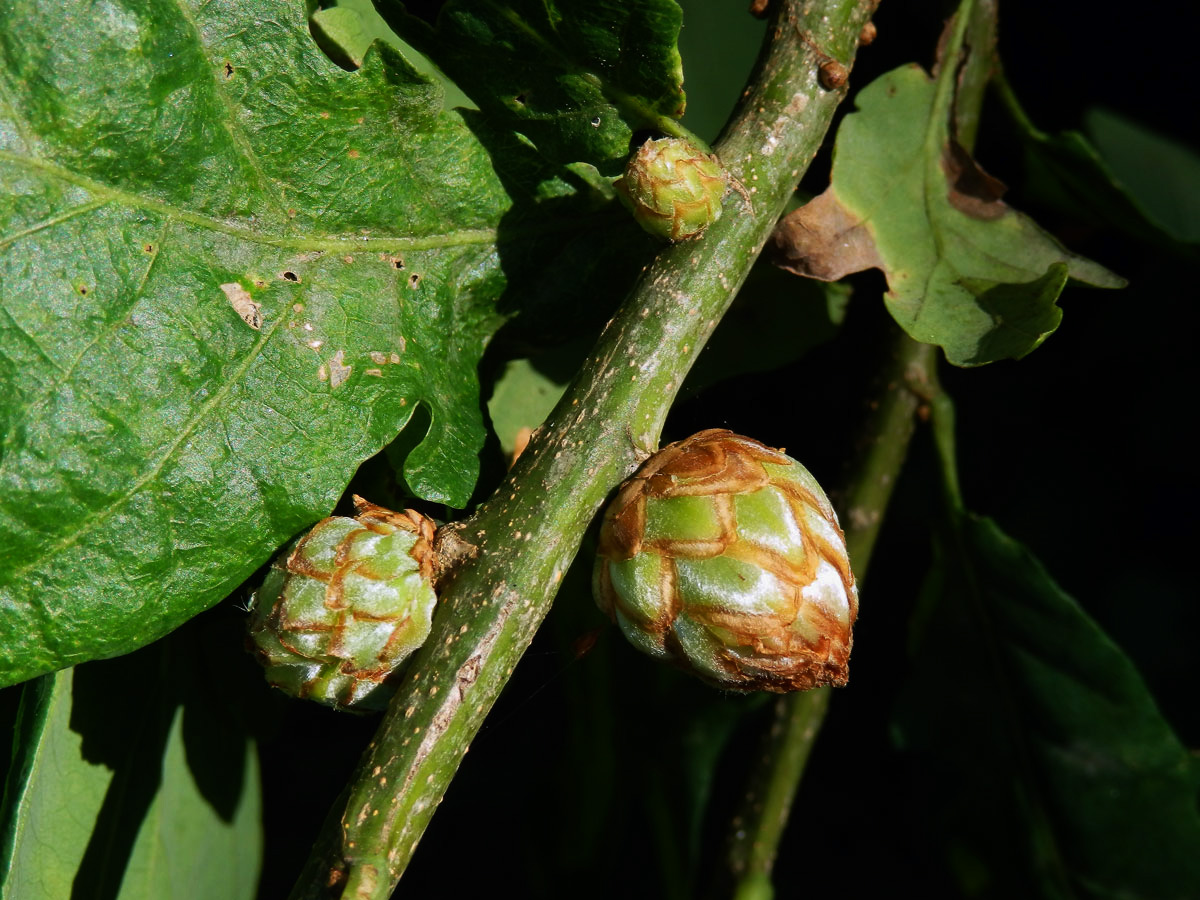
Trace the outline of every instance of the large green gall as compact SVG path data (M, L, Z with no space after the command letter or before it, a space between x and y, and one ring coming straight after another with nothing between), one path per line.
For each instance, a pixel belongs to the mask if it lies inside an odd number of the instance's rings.
M846 683L858 598L842 532L832 506L813 476L797 461L758 442L721 429L711 429L670 445L651 457L621 489L603 517L593 582L596 601L637 649L674 664L725 690L786 692Z

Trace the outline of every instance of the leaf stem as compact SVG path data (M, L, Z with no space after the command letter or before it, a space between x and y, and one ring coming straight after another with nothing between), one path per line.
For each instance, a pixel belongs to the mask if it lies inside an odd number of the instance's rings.
M844 91L826 91L818 82L819 55L802 39L800 6L810 8L803 25L811 40L847 63L853 58L859 31L875 5L868 0L779 1L754 77L716 150L733 177L749 189L726 197L724 215L698 240L669 245L659 254L600 337L590 359L492 498L468 521L444 528L440 546L458 560L442 587L432 635L413 660L410 677L394 699L343 797L331 812L292 897L386 898L391 894L470 743L544 617L588 525L607 496L656 445L666 414L688 370L742 283L822 139Z
M952 505L962 508L953 444L953 406L941 391L937 376L937 349L898 332L889 358L882 367L884 388L864 426L864 443L840 504L848 551L860 585L864 580L887 505L907 454L918 416L933 416L934 435L941 459L945 494ZM828 687L813 692L782 697L776 701L775 723L763 742L763 765L754 774L732 826L729 860L737 900L766 900L773 896L771 873L796 790L828 706ZM951 111L958 141L969 151L974 145L984 90L996 67L995 50L996 0L962 0L955 19L947 24L938 64L955 66L957 77L939 79L938 90L955 92L941 102ZM928 148L933 160L940 159L941 146L932 144ZM824 694L819 700L809 694Z
M863 438L849 482L839 504L852 567L861 585L864 579L883 518L908 451L919 415L936 390L937 347L914 341L897 329L890 353L881 372L881 389L863 429ZM828 706L831 689L825 688L784 696L776 700L773 724L765 738L761 756L765 763L754 772L732 826L729 861L738 900L763 900L772 896L771 873L795 794Z

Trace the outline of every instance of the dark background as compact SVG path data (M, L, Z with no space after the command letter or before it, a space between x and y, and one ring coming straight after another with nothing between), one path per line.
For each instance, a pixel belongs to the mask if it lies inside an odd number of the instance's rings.
M1200 748L1195 639L1200 630L1193 571L1200 490L1188 423L1196 420L1196 249L1133 238L1114 222L1054 206L1027 184L1022 150L1003 111L989 98L975 155L985 168L1011 186L1008 199L1080 252L1130 279L1126 291L1066 290L1061 329L1027 359L968 370L943 369L943 381L957 403L960 466L966 502L1025 544L1135 662L1185 746ZM726 825L769 710L765 698L722 695L640 658L591 605L586 545L547 621L469 753L405 876L398 897L455 897L507 888L525 897L685 897L717 895ZM777 896L874 896L904 887L923 898L963 896L922 824L922 781L891 739L892 712L909 666L905 645L910 614L930 561L931 512L938 487L928 437L919 432L864 585L849 688L837 692L805 778L777 865ZM1193 51L1200 13L1194 2L1161 2L1102 12L1093 3L1000 0L1000 50L1010 81L1033 121L1046 132L1083 128L1088 111L1100 105L1194 148L1196 136ZM871 371L862 364L889 333L880 276L855 276L847 320L836 338L771 374L730 378L682 398L668 423L665 441L720 425L790 449L828 486L843 480ZM223 666L262 740L267 846L261 898L285 896L326 813L375 727L375 718L343 715L268 693L245 656ZM714 139L751 67L763 29L737 0L687 0L682 43L691 128ZM860 52L852 87L906 62L930 65L945 9L936 3L884 0L875 18L879 38ZM242 620L235 596L196 623L214 643L237 647ZM818 157L802 187L815 194L828 183L828 154ZM0 692L4 721L11 721L17 691Z

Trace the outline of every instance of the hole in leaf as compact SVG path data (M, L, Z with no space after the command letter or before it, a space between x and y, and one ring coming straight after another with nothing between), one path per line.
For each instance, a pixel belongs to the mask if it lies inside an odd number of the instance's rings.
M409 287L414 289L418 286L420 279L420 275L414 272L409 278Z
M149 254L154 253L155 249L153 243L146 243L143 248L145 252Z
M300 280L299 276L295 273L289 270L290 271L284 271L281 275L282 278L289 281L298 283Z
M526 96L523 92L514 97L514 101L519 105L524 106L526 103Z
M223 69L224 75L227 80L232 79L234 74L235 70L229 61L225 61Z

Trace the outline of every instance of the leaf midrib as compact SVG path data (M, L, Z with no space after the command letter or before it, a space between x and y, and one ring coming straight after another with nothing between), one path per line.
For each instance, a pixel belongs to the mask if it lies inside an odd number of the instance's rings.
M130 208L150 211L255 244L301 251L323 251L338 252L353 248L386 252L406 250L413 251L492 243L497 239L497 228L457 229L440 233L405 237L332 236L317 238L270 234L234 225L211 216L138 194L119 189L39 159L0 150L0 162L7 162L46 174L85 189L96 195L101 203L115 202Z

